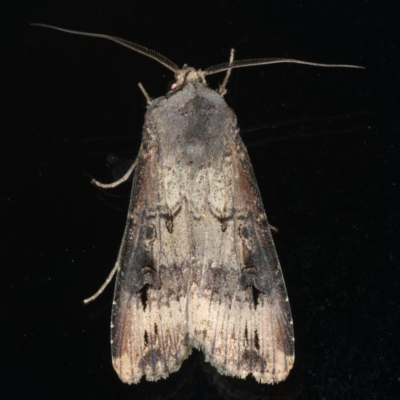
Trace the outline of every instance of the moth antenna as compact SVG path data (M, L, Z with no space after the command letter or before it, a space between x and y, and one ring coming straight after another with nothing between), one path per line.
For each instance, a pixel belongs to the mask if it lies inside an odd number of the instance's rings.
M50 25L38 23L32 23L29 25L48 28L72 34L101 38L113 41L128 48L144 55L155 60L164 66L172 71L176 74L180 71L179 67L173 62L164 56L156 52L145 47L129 41L124 39L113 36L102 34L84 32L62 28Z
M214 74L235 68L239 68L243 67L265 65L269 64L286 63L291 63L322 67L335 67L352 68L365 69L365 67L353 65L341 64L328 64L311 62L293 59L279 58L263 58L259 59L238 60L233 62L232 64L229 62L222 63L214 66L209 67L203 71L205 76Z

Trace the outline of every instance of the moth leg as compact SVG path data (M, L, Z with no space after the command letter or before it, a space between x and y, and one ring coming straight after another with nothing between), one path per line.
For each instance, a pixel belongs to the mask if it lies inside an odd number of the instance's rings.
M116 187L124 182L129 179L129 178L133 172L137 165L137 159L135 159L131 166L128 170L121 178L114 182L107 184L102 183L94 179L92 179L91 183L98 187L104 188L107 189Z
M230 68L231 69L227 69L223 82L220 86L218 90L218 93L222 96L223 96L227 93L226 86L228 82L229 77L232 69ZM233 63L234 59L235 50L232 47L230 55L229 64L230 65Z
M150 104L152 100L145 89L141 82L139 82L138 85L144 96L146 98L147 104Z
M84 304L86 304L96 299L104 290L110 282L115 274L118 268L119 262L117 262L112 270L106 280L96 293L90 297L86 299L83 300Z
M278 228L268 222L268 223L270 230L274 232L275 233L276 233L280 230Z

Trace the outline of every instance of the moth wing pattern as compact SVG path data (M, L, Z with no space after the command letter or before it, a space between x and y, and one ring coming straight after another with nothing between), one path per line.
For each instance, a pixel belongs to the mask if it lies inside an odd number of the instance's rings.
M212 198L208 200L210 218L204 226L204 236L215 227L215 231L220 231L220 244L213 255L210 250L204 259L208 259L207 264L198 269L197 279L193 282L190 297L191 309L191 334L194 338L195 346L203 350L208 361L224 374L244 378L251 373L259 383L276 383L286 378L294 363L294 338L292 318L284 281L282 273L252 167L245 147L237 131L236 124L232 123L225 135L223 162L216 160L212 163L209 182L213 189L208 192L215 197L218 190L215 183L216 176L221 180L220 190L224 192L224 206L219 207L225 212L221 219L215 218L215 209Z
M111 329L113 364L122 381L136 384L144 374L147 380L158 380L177 370L195 347L204 351L207 360L222 373L243 378L251 373L259 382L272 383L285 379L294 362L293 331L289 306L282 274L250 161L237 129L236 118L221 96L201 83L193 82L169 96L154 100L146 115L141 149L139 153L124 237L118 258L118 272L114 298ZM192 116L189 124L187 114Z
M111 327L111 342L113 365L121 380L127 383L138 383L143 375L150 381L166 378L170 373L179 369L183 360L191 354L192 349L187 330L187 289L186 285L189 268L184 264L188 246L169 231L167 210L159 205L165 201L159 187L161 178L158 173L162 168L160 157L159 141L152 134L151 130L145 127L135 175L124 236L117 261L118 269L114 296ZM175 223L185 230L187 226L179 221ZM175 232L185 235L185 233L175 228Z

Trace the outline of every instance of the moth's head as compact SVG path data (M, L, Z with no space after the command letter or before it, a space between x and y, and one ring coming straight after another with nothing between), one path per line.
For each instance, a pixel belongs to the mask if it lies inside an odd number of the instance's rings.
M185 64L182 69L178 70L175 74L175 79L176 79L175 83L172 84L171 89L173 90L178 89L184 85L190 82L199 82L205 84L206 84L205 75L203 71L201 70L197 70L193 68L188 66Z

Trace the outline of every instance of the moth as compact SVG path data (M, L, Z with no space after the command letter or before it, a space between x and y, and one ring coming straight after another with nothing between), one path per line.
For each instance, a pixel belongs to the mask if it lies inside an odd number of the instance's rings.
M286 62L319 66L356 67L348 65L329 65L289 59L262 59L234 61L232 52L230 61L201 71L184 65L182 69L165 57L140 45L112 36L81 32L40 24L34 24L70 33L109 39L156 60L175 74L175 82L165 96L151 100L142 87L148 102L141 145L137 159L123 178L111 184L94 183L104 188L114 187L126 180L135 171L125 231L115 267L100 290L84 302L89 302L100 294L116 273L111 329L112 364L123 383L137 384L145 374L147 380L156 381L177 370L195 347L203 351L207 360L222 374L244 378L251 373L258 382L271 384L285 380L293 366L295 357L293 324L289 302L280 265L249 156L239 134L236 117L223 98L231 68ZM208 88L206 76L227 70L225 80L218 90Z

